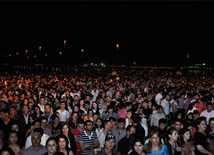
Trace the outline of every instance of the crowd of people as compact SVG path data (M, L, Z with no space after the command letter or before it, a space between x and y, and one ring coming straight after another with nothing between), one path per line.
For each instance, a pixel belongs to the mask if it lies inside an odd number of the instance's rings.
M91 155L95 154L100 155L169 155L210 155L214 154L214 82L212 76L204 74L203 75L191 74L183 74L179 71L151 69L115 68L75 68L68 73L20 71L9 71L0 73L0 149L1 155L55 155Z

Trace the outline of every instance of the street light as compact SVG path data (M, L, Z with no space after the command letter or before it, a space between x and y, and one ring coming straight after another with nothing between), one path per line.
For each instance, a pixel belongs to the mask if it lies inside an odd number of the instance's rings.
M62 52L60 50L59 54L62 55Z
M28 51L28 50L25 51L27 55Z
M66 40L64 40L64 49L66 45Z
M41 53L41 46L39 46L39 50Z
M85 50L81 49L81 53L85 52L83 51Z
M116 44L116 50L117 54L116 52L117 56L117 61L118 67L120 63L119 62L119 44Z

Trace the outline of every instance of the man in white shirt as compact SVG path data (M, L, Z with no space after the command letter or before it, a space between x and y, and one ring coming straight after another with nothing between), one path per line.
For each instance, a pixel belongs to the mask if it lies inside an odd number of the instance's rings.
M99 94L99 90L95 87L93 87L93 91L92 89L91 94L93 95L92 102L95 101L96 101L97 97Z
M164 111L167 116L169 115L169 105L170 107L169 99L170 99L169 95L166 95L164 100L161 102L161 106L162 106Z
M155 97L155 102L159 105L160 105L160 101L162 97L163 99L162 93L164 92L162 91L158 93Z
M214 115L213 104L211 102L207 102L206 107L208 108L202 112L200 116L202 116L206 117L207 121L207 125L209 123L209 119L212 117L214 117Z
M39 106L41 111L44 113L45 102L45 98L43 97L40 98L40 103L37 105Z

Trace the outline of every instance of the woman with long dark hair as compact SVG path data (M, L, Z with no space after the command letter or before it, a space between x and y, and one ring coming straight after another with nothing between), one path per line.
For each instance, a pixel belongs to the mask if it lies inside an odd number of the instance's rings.
M22 147L21 149L20 144L18 140L18 132L14 131L16 130L12 130L9 132L8 143L9 144L8 147L9 147L13 150L16 155L21 155L22 153Z
M64 122L60 122L57 127L60 131L61 134L65 136L66 136L67 140L68 138L68 142L67 144L70 149L71 149L74 154L76 154L77 150L76 144L74 136L71 132L69 124Z
M133 149L131 153L129 154L132 155L146 155L145 151L143 150L145 141L144 140L142 137L138 136L136 138L135 136L134 142L134 146L132 147Z
M187 155L195 155L194 149L195 150L192 139L191 134L190 128L189 130L186 126L184 129L183 127L180 131L180 136L181 134L180 139L180 143L184 154Z
M211 141L208 137L208 136L205 131L206 131L207 125L206 121L206 117L199 117L196 121L196 122L198 129L194 135L196 149L195 153L198 154L203 155L207 154L205 155L212 155L212 154L209 149L209 148Z
M56 137L58 146L57 148L57 152L62 152L66 155L74 155L74 154L70 148L68 146L68 140L66 136L62 134L60 134L60 135Z

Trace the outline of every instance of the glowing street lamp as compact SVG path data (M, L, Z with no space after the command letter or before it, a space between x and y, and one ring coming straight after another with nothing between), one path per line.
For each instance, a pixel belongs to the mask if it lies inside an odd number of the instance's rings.
M41 53L41 46L39 46L39 50Z
M18 52L16 54L18 57Z
M83 51L85 50L81 49L81 53L85 52Z
M60 50L59 54L62 55L62 52Z
M10 57L13 55L9 54L9 58Z
M119 49L119 44L116 44L116 48Z
M49 55L45 54L46 57Z
M64 40L64 49L66 45L66 40Z
M27 55L28 51L28 50L25 51Z

